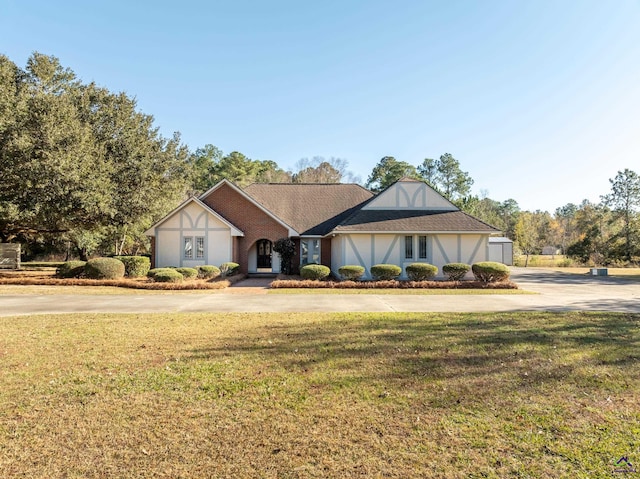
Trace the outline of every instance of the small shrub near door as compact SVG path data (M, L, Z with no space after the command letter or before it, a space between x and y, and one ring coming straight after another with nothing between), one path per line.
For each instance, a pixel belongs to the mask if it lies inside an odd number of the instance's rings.
M450 281L459 281L463 279L466 274L470 271L471 267L470 265L463 263L450 263L444 265L442 269L444 276Z
M371 266L371 274L374 280L379 281L391 280L399 277L402 272L402 270L399 266L391 264L379 264Z
M300 270L300 274L303 279L308 280L321 280L326 278L330 275L331 271L327 266L314 264L304 265Z
M114 258L96 258L88 261L85 266L84 273L87 278L94 279L119 279L124 277L125 273L125 266L123 262Z
M84 273L85 261L68 261L59 266L56 271L56 275L60 278L77 278L81 277Z
M494 262L480 262L472 265L472 271L476 280L488 283L505 281L509 279L510 273L509 269L505 264Z
M155 282L174 283L179 283L183 281L184 277L177 269L163 268L159 268L152 277Z
M155 269L150 269L147 273L147 277L151 279L154 279L155 275L159 272L165 271L168 270L175 270L175 268L153 268Z
M221 274L223 277L232 276L238 273L239 273L239 264L232 262L226 262L221 265L219 269L220 269Z
M357 265L346 265L339 268L338 272L341 278L346 281L356 281L360 279L364 275L365 269L364 267Z
M198 267L198 277L204 279L213 279L221 275L221 271L218 267L211 265L204 265Z
M438 272L438 268L434 265L426 263L414 263L406 266L406 270L407 276L411 281L426 281L431 279L436 276Z
M176 268L176 271L180 273L184 278L185 279L192 279L197 278L198 274L198 270L194 268L186 267L178 267L180 268Z
M142 277L146 276L150 268L150 258L143 256L115 256L114 258L122 261L125 266L125 276L133 278Z

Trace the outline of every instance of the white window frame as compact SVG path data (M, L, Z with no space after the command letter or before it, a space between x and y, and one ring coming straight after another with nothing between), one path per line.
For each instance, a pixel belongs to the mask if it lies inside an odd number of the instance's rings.
M188 260L192 260L194 255L194 240L192 236L185 236L183 239L183 244L182 255L183 259Z
M414 239L412 235L405 235L404 238L404 256L405 260L414 259Z
M183 241L182 258L185 260L204 259L205 255L205 236L184 236ZM200 250L198 245L202 245L202 249ZM190 245L190 248L187 248L187 245Z
M321 256L321 242L320 238L300 238L300 262L302 265L311 264L320 264Z
M196 259L204 259L205 257L205 237L203 236L196 236L195 239L195 255Z

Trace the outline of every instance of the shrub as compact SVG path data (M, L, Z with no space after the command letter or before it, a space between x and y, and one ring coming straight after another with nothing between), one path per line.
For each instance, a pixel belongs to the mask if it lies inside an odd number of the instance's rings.
M442 269L443 273L449 281L459 281L463 279L466 274L470 271L471 267L470 265L463 263L450 263L444 265Z
M238 273L239 273L239 268L240 268L239 264L232 262L226 262L221 265L219 269L220 269L221 274L223 277L232 276Z
M304 280L321 280L326 278L330 275L331 271L327 266L315 264L310 264L303 266L300 270L300 274Z
M115 259L122 261L125 267L125 276L134 278L135 277L145 277L150 269L150 259L145 256L114 256Z
M472 271L476 280L487 283L505 281L510 277L510 272L507 266L501 263L495 262L480 262L472 265Z
M156 282L178 283L184 281L184 277L177 269L163 268L159 268L153 276L153 280ZM178 269L183 269L182 267Z
M198 271L196 268L186 267L180 267L175 269L178 272L185 278L183 279L193 279L198 277Z
M342 279L346 281L356 281L360 279L363 275L365 271L364 267L357 265L346 265L339 268L338 272Z
M397 278L402 273L402 269L399 266L391 264L376 264L371 267L371 274L374 280L378 281L383 280L391 280Z
M426 281L432 279L438 273L438 269L436 266L426 263L413 263L406 266L406 272L409 280L414 281Z
M175 268L161 267L163 268L158 268L150 269L147 273L147 277L153 279L157 273L162 271L169 270L175 270Z
M287 275L292 273L292 260L295 255L296 251L296 246L294 241L287 237L284 237L277 240L273 245L273 251L279 254L280 260L281 273Z
M87 278L94 279L116 279L123 278L125 273L125 267L123 262L114 258L101 257L89 260L85 266L84 273Z
M59 266L56 271L56 275L61 278L78 278L82 276L84 272L84 268L87 262L84 261L68 261Z
M212 279L217 277L221 275L221 269L215 266L211 265L204 265L198 267L198 277L204 279Z

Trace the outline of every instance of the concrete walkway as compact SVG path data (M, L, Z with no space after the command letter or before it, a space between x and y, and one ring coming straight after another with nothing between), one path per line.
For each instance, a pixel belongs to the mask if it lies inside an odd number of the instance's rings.
M548 270L512 268L512 279L523 289L537 294L453 295L303 294L266 294L266 289L260 284L242 284L221 292L216 291L194 294L86 295L0 295L0 316L81 312L277 312L459 312L540 310L538 311L566 311L570 310L599 311L640 312L640 282L622 278L564 274Z

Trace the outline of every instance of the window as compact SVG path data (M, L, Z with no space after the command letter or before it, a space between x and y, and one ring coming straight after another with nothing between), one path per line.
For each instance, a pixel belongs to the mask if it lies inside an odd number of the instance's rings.
M183 259L194 259L194 237L184 237ZM204 237L195 237L195 258L199 259L203 259L205 256L204 249Z
M196 258L199 259L203 259L204 257L204 237L196 237Z
M300 251L301 259L301 264L320 264L320 239L301 239L301 253Z
M405 259L413 259L413 237L411 236L405 236Z
M418 255L419 259L426 259L427 257L427 237L425 236L418 236L419 250Z
M193 259L193 238L191 237L185 237L184 240L184 251L183 253L184 259Z

